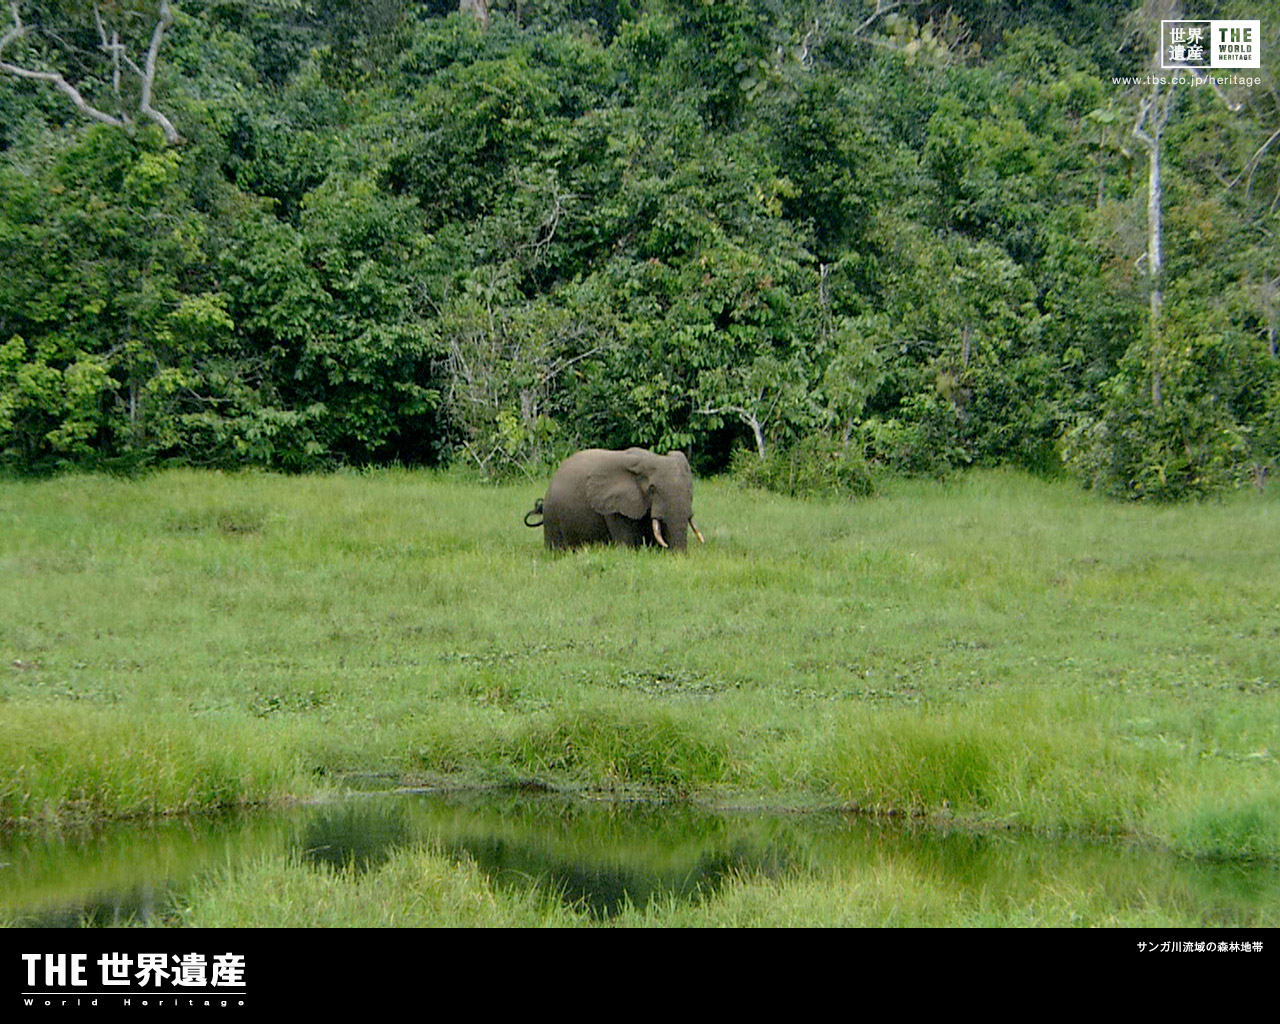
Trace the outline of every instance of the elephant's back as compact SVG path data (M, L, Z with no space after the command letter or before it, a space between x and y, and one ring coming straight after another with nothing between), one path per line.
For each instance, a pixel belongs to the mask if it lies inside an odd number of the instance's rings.
M615 453L602 449L586 449L569 456L560 464L552 478L548 487L545 503L549 505L568 500L578 500L581 496L588 476L600 463L601 458Z
M562 461L553 477L553 481L563 474L572 474L576 472L584 472L590 467L596 465L603 459L621 454L615 451L596 448L579 450Z

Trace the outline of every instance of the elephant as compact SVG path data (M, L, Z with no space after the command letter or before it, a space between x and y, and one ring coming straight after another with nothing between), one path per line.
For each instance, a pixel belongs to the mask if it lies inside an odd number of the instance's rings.
M692 519L692 475L686 456L678 450L662 456L636 446L622 451L586 448L561 462L549 485L545 496L525 518L526 526L544 528L544 545L551 550L570 549L593 543L611 543L632 547L655 545L672 550L685 550L688 530L692 529L700 542L706 541ZM530 516L541 514L541 522L530 522Z

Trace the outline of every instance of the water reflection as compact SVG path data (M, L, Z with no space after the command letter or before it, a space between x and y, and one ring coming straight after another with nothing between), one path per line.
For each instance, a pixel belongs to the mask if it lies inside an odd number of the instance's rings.
M680 805L571 800L551 795L466 793L362 796L327 805L223 819L117 826L81 833L0 837L0 923L54 927L165 923L176 895L198 880L256 857L291 853L305 864L374 871L399 848L425 845L474 862L501 886L539 885L602 918L656 901L710 898L734 875L837 872L851 880L889 865L913 872L925 885L958 892L996 894L1007 905L1031 904L1046 887L1064 886L1100 894L1110 906L1179 908L1203 924L1235 925L1268 922L1280 900L1280 872L1273 866L1200 864L1124 843L1050 841L1041 838L893 826L836 813L716 812Z
M789 849L760 834L745 834L725 817L682 805L624 804L576 801L555 797L465 794L427 798L354 802L326 810L309 822L300 851L308 861L366 869L384 862L392 847L416 843L429 845L457 858L469 858L500 885L524 887L537 883L600 917L613 916L629 904L642 907L654 899L691 899L715 893L733 873L776 873L796 863Z
M99 927L160 923L161 916L171 909L173 896L195 877L262 852L280 849L294 832L292 825L276 816L238 815L214 819L185 819L135 824L122 824L60 832L0 835L0 924L43 927Z

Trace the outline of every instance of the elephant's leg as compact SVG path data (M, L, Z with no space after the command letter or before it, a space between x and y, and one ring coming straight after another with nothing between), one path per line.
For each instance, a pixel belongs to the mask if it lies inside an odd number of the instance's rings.
M622 546L638 547L643 545L644 541L642 529L637 521L618 514L610 514L605 516L611 541L615 544Z
M562 549L565 546L562 534L559 528L558 524L554 524L549 520L544 523L544 543L546 548L554 550Z
M556 508L544 512L543 528L544 532L544 541L546 548L553 550L561 550L569 546L568 539L566 535L563 517Z

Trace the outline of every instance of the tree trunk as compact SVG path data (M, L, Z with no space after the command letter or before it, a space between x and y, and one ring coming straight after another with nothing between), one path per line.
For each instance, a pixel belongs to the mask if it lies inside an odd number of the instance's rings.
M460 0L459 7L459 11L464 12L468 12L474 15L483 27L487 28L490 18L487 0Z
M1154 83L1150 96L1141 100L1139 116L1132 132L1148 150L1149 162L1147 208L1147 235L1146 272L1150 283L1149 302L1149 321L1152 343L1152 373L1151 392L1153 404L1159 406L1162 401L1162 284L1163 251L1162 246L1162 209L1163 197L1161 152L1162 134L1170 114L1175 93L1171 87Z

